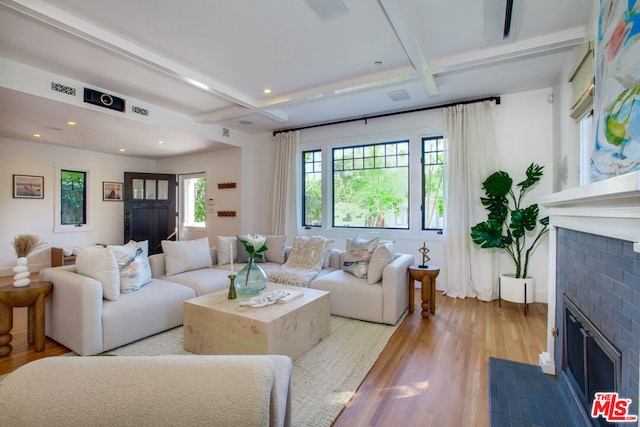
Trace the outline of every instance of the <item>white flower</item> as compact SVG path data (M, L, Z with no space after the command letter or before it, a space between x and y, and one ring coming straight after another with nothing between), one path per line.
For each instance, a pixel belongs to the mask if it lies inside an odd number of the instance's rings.
M255 257L261 259L263 257L261 253L268 249L265 245L266 240L266 236L262 235L255 235L249 234L240 239L250 257L253 258Z
M259 249L265 244L266 240L266 236L262 235L256 235L248 234L246 239L247 243L253 247L255 252Z

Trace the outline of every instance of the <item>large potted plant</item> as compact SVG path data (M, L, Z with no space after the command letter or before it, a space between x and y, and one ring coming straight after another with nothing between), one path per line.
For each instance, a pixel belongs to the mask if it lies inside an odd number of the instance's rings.
M496 248L504 250L515 264L515 274L502 274L500 278L500 287L501 297L507 300L515 302L533 302L533 279L528 276L528 268L531 254L541 240L542 236L548 231L549 217L539 218L539 207L535 203L525 207L523 201L526 194L542 177L544 166L533 163L526 169L526 178L515 185L517 193L514 189L513 181L509 174L503 171L494 172L482 184L486 196L481 198L481 202L488 212L488 219L471 227L471 237L474 243L484 248ZM528 284L527 287L511 285L511 279ZM526 289L526 293L513 293L518 289ZM504 281L509 280L509 285Z

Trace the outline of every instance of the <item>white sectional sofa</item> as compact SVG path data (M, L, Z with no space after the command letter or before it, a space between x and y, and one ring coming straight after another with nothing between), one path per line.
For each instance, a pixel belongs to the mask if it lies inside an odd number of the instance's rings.
M228 288L231 264L217 264L216 248L209 250L210 266L192 269L168 275L167 270L168 255L159 253L148 257L152 275L152 281L133 292L121 294L117 300L103 299L103 286L100 281L77 272L76 265L47 268L40 272L40 280L51 281L54 285L53 292L46 298L46 335L81 355L98 354L183 324L183 302L188 299ZM342 270L346 252L332 248L330 261L309 284L310 288L330 291L331 314L373 322L395 324L408 307L408 266L414 263L414 257L406 254L395 254L394 259L382 268L381 281L371 284ZM266 269L282 267L278 263L268 262L260 265ZM243 264L234 263L234 271L239 270Z
M406 254L396 254L395 259L384 267L382 274L382 280L373 284L368 284L366 280L356 277L339 267L344 263L345 251L337 251L339 262L337 268L320 275L310 283L308 287L330 292L331 308L331 314L344 317L379 323L394 325L408 308L408 267L415 262L413 256Z
M291 425L291 359L285 356L207 356L170 356L88 357L51 357L34 361L19 368L2 380L0 388L0 425L13 427L42 425L63 426L174 426L180 425L199 426L262 426L279 427Z
M154 278L151 282L134 292L121 295L116 302L103 298L103 286L100 281L76 272L76 267L72 265L44 269L40 271L39 279L52 282L56 293L51 292L46 300L46 311L45 315L46 335L80 355L88 355L97 354L172 328L182 324L183 301L196 296L196 292L191 288L172 282Z

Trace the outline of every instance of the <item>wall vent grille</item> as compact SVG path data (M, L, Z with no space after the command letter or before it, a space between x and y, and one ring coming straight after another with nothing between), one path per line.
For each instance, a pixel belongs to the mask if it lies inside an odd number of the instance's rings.
M138 114L145 116L149 116L149 110L141 107L136 106L132 106L131 109L132 112Z
M69 95L74 96L76 96L76 89L72 87L58 83L55 82L51 82L51 90Z
M223 127L222 130L222 135L225 137L230 137L230 129L228 128Z

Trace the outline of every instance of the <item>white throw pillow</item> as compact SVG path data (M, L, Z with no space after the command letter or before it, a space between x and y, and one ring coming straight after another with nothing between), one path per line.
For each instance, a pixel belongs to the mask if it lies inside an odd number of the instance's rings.
M325 240L325 245L323 253L324 260L323 261L323 268L329 268L330 266L331 257L333 248L335 243L335 240L327 240L329 239Z
M79 251L75 261L76 271L80 274L90 277L101 282L103 289L103 298L114 301L119 298L120 292L120 278L117 261L112 251L107 248L87 248Z
M285 247L287 239L287 235L267 235L265 244L268 248L264 253L267 262L274 262L280 264L284 264L285 260Z
M168 276L177 274L182 272L194 270L203 268L212 267L212 260L207 236L201 239L181 241L169 241L165 240L161 242L165 258L166 275Z
M369 265L367 275L367 280L370 285L379 282L382 278L383 270L389 263L395 259L395 252L392 243L387 243L377 247L373 253Z
M218 236L217 239L216 256L217 260L217 264L221 265L230 264L232 260L237 262L237 240L236 236Z
M152 279L152 274L148 259L148 240L139 242L131 241L123 246L116 246L110 245L108 247L115 255L119 270L120 280L120 293L127 293L132 292L149 283Z
M350 273L359 278L367 278L367 274L369 265L373 252L377 248L379 241L378 237L369 240L365 240L355 235L348 243L343 266L343 271Z

